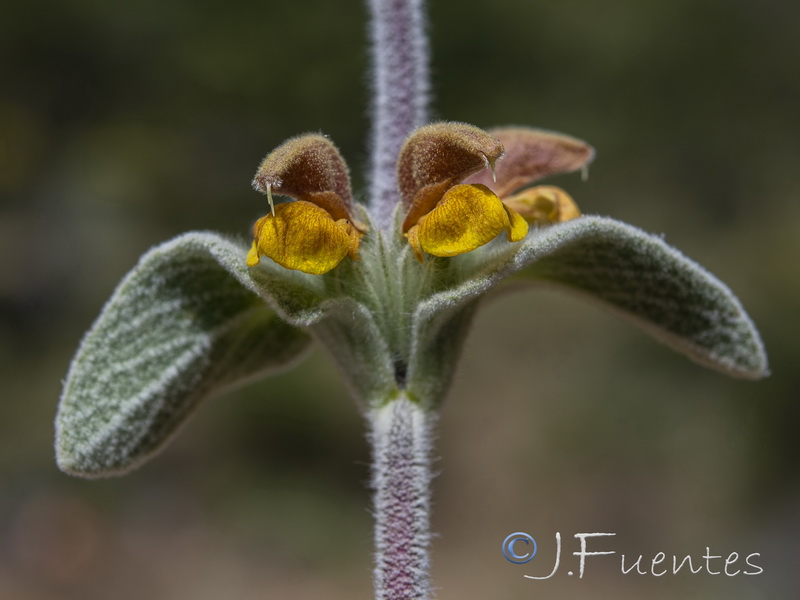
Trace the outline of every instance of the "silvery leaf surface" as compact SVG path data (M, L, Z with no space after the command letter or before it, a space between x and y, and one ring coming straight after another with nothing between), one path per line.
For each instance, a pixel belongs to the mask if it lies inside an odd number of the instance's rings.
M738 299L723 282L658 237L626 224L608 218L584 217L542 233L541 239L535 238L516 254L509 270L518 270L521 277L532 282L545 281L596 300L636 324L662 342L699 363L737 377L757 379L768 375L767 357L759 333Z
M265 288L252 280L245 264L246 248L211 232L187 233L150 250L124 278L81 343L67 376L56 420L56 448L58 464L64 471L92 478L128 471L158 451L202 400L225 389L287 366L303 354L310 340L307 334L283 321L264 301ZM272 281L278 293L293 299L307 293L296 285Z
M462 283L432 295L421 304L414 323L415 344L421 349L411 374L412 384L423 385L428 378L422 357L436 352L443 329L456 327L449 319L464 320L463 311L472 301L491 290L502 290L501 282L552 285L595 301L636 324L662 342L699 363L737 377L755 380L768 375L767 357L758 332L737 298L724 283L658 237L610 218L586 216L565 223L533 230L519 247L511 248L505 243L493 243L472 253L458 257L454 264L461 272Z
M428 406L434 406L443 400L448 390L470 328L471 323L479 303L477 298L462 304L459 297L449 303L448 293L441 293L421 303L414 316L415 325L408 380L408 393L413 399L423 400Z
M375 323L374 313L362 303L348 297L341 297L323 304L325 317L311 328L314 337L322 343L341 372L353 396L363 408L369 406L377 399L386 399L396 391L396 382L393 371L392 355L386 343L386 339Z

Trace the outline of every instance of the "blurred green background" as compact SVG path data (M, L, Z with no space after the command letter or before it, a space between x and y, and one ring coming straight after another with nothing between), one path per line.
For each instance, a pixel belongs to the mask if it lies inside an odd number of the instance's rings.
M543 290L505 296L480 313L442 417L436 463L433 574L440 598L788 599L800 586L800 489L798 455L800 188L800 5L793 0L558 0L497 0L487 6L435 0L430 5L436 117L479 125L526 124L558 130L586 139L599 150L588 184L573 176L559 179L586 212L613 216L658 234L715 273L737 293L763 334L774 375L759 383L730 380L669 352L625 322L580 301ZM191 228L247 233L266 204L248 185L260 158L288 136L322 129L341 147L363 191L368 105L364 8L359 1L68 0L4 1L0 7L0 586L0 600L291 598L334 600L371 597L371 521L366 484L369 458L362 419L326 356L318 349L296 370L209 402L160 457L126 478L89 482L66 477L53 466L52 425L61 384L74 348L119 279L148 247ZM556 530L564 536L565 562L579 532L617 532L612 549L631 555L761 552L762 576L622 576L617 558L591 558L584 581L560 575L540 583L521 577L549 572L549 558L520 568L505 561L498 550L503 537L519 529L533 534L550 557Z

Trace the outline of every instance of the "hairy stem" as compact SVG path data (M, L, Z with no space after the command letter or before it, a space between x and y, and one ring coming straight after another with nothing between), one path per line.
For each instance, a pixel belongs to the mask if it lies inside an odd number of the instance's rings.
M403 395L370 412L371 438L373 449L373 468L372 483L374 494L376 561L374 575L377 600L428 600L430 595L429 558L430 536L430 450L433 415Z
M396 163L402 143L412 130L426 122L429 84L428 77L428 46L424 29L423 0L367 0L372 14L371 37L373 68L373 115L371 139L371 183L370 196L374 222L380 230L389 231L393 224L392 218L399 199L396 180Z

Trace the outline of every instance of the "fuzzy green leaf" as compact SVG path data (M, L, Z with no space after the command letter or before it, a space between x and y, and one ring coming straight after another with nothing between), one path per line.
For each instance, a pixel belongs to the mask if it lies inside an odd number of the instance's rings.
M664 343L699 363L737 377L756 380L768 375L767 357L758 332L737 298L726 285L699 265L657 237L615 220L596 217L585 217L545 231L522 248L515 258L516 265L524 269L520 275L528 280L550 282L594 299L635 323Z
M256 293L264 291L253 284L245 265L246 248L212 233L189 233L151 249L122 281L81 343L71 366L64 389L56 421L56 449L59 468L70 473L90 477L117 474L133 468L158 451L205 397L288 365L302 354L310 339L303 331L284 322Z
M328 351L333 361L339 368L355 399L365 408L376 399L384 399L392 394L396 384L392 369L391 353L388 348L384 336L375 323L374 314L363 304L351 298L343 297L322 304L325 317L311 328L315 337Z
M600 217L582 217L565 223L532 231L522 245L510 248L506 243L489 245L454 261L462 276L461 284L433 295L420 305L415 318L414 337L420 358L412 367L410 378L415 386L425 386L429 379L423 356L427 347L428 361L441 347L442 331L459 327L471 302L490 291L503 281L554 285L596 301L633 322L662 342L699 363L737 377L756 380L769 374L767 358L758 332L738 300L725 284L658 237L612 219Z
M451 304L443 303L448 294L438 294L433 298L421 303L414 316L415 327L408 381L408 392L411 397L422 401L430 407L441 402L449 389L454 372L464 346L473 317L479 304L479 300L473 300L464 304L456 301Z

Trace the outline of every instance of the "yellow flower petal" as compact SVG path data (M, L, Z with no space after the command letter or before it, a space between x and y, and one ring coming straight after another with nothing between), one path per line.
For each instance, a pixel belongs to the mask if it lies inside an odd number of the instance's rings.
M419 231L419 223L422 223L426 217L423 215L416 225L412 226L405 235L409 244L414 252L416 258L419 263L423 263L423 252L418 235Z
M507 234L507 238L509 242L518 242L525 238L528 232L529 228L527 221L516 211L512 207L507 206L504 201L503 205L509 218L509 226L506 230Z
M364 225L357 222L352 222L346 219L340 219L336 221L336 225L349 236L350 244L348 251L349 256L354 260L359 260L360 241L364 234L358 225Z
M351 236L331 218L328 212L312 203L301 201L280 204L275 207L275 215L268 215L259 220L254 227L258 255L266 256L286 268L313 274L324 274L338 265L351 249L352 245ZM248 254L248 265L252 261Z
M418 222L417 236L421 247L424 251L435 256L446 257L462 254L473 250L491 241L503 230L511 231L511 225L507 211L498 197L486 187L482 185L457 185L448 189L437 206Z
M504 199L506 205L520 214L526 221L540 225L544 225L567 221L576 218L581 214L575 202L569 194L560 188L553 186L536 186Z
M260 262L257 245L255 239L252 246L247 255L246 263L248 267L252 267L258 265Z

